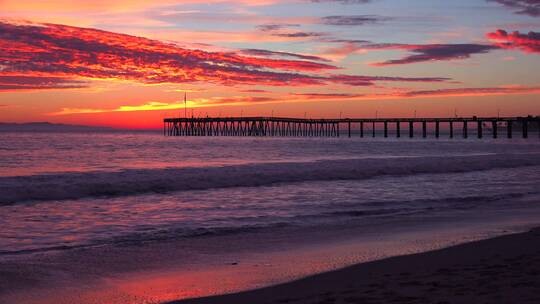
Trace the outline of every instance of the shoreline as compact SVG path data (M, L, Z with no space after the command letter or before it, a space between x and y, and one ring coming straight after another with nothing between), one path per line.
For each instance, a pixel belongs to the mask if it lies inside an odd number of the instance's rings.
M235 235L196 238L187 243L182 240L154 243L149 246L107 246L19 257L0 262L0 302L28 304L114 303L119 304L148 303L166 303L170 301L246 291L284 283L352 265L369 261L380 261L388 257L429 251L496 236L525 231L538 226L539 213L528 210L507 210L504 214L499 211L489 211L461 214L458 218L430 217L422 220L401 218L398 223L393 221L383 224L386 234L381 234L382 226L362 225L353 229L349 226L312 231L283 231L279 234L255 232L239 237ZM249 300L245 303L257 303L262 302ZM229 303L220 299L216 303Z
M203 304L226 303L244 304L253 303L439 303L540 303L540 227L526 232L513 234L462 244L427 252L388 258L376 261L358 264L341 269L323 273L286 283L254 290L237 293L167 302L169 304Z

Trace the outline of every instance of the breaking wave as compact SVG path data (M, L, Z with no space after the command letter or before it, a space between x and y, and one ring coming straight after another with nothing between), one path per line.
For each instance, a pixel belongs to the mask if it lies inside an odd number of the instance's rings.
M501 168L510 168L540 165L540 153L529 153L527 154L495 154L477 155L379 158L366 158L304 162L258 163L226 166L154 169L133 169L111 172L101 172L44 174L28 176L0 177L0 204L11 204L20 202L62 200L95 197L120 196L140 194L233 187L252 187L283 183L312 181L349 180L365 179L388 175L406 175L468 172Z

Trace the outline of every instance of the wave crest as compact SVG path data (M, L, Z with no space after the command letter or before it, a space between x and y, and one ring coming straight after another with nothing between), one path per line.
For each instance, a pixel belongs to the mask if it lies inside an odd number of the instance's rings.
M349 180L364 179L387 175L405 175L467 172L500 168L508 168L540 165L540 153L528 154L496 154L486 155L374 158L335 160L324 160L308 162L261 163L212 167L173 168L157 169L132 169L114 172L96 172L44 174L30 176L0 177L0 204L10 204L29 201L42 201L76 199L89 197L120 196L127 195L233 187L249 187L270 185L276 183L335 180Z

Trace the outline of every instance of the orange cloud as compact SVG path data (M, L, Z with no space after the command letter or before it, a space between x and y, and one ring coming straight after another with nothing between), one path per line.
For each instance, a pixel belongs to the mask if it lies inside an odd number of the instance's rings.
M346 100L351 101L376 100L408 99L425 98L436 98L459 97L508 95L527 94L540 94L540 86L524 87L526 86L507 86L503 87L465 88L426 90L416 90L402 91L398 90L393 92L381 94L331 93L295 93L272 97L266 96L242 96L203 98L187 101L187 106L182 103L149 102L145 104L133 106L121 106L117 108L111 109L73 108L64 108L58 112L48 114L50 115L92 114L99 113L169 110L182 109L186 106L190 108L198 108L220 106L251 105L256 104L309 102L316 101L342 101Z
M100 30L53 24L18 23L0 22L0 61L2 65L0 76L19 74L44 77L129 80L149 84L202 82L226 85L235 85L240 84L282 86L307 85L320 85L336 83L354 86L368 86L377 81L439 82L448 80L447 78L429 77L392 77L320 74L321 71L335 70L339 68L330 64L306 60L275 59L245 56L232 52L212 52L183 48L171 43ZM304 74L307 72L319 74Z
M21 1L13 0L2 0L2 10L12 12L42 11L55 12L72 12L76 11L99 12L115 12L138 11L159 7L166 7L180 3L176 0L162 0L156 1L134 0L96 0L92 1L80 0L46 0L48 1L36 0ZM180 4L197 4L220 3L233 2L248 6L253 6L270 5L280 1L278 0L203 0L182 0Z
M171 110L182 109L186 107L193 108L210 107L220 105L235 105L244 104L246 105L256 103L265 103L278 101L276 98L268 97L236 96L234 97L214 97L208 99L204 98L193 100L187 100L185 105L184 102L167 103L163 102L150 102L140 105L130 106L128 105L110 109L102 108L62 108L61 111L49 113L49 115L54 116L78 114L92 114L101 113L124 112L152 111L161 110Z
M57 116L58 115L81 114L107 113L114 112L129 112L144 111L163 110L167 110L180 109L184 107L184 103L172 103L172 104L160 102L150 102L145 104L136 106L121 106L117 108L111 109L84 108L62 108L62 110L58 112L50 113L49 115Z

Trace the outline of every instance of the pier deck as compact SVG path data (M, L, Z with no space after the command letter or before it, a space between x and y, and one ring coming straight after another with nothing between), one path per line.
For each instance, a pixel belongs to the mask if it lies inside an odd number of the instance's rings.
M530 133L534 131L540 138L540 117L527 116L529 117L472 117L438 118L353 118L331 119L313 119L266 117L243 117L165 118L163 131L165 136L256 136L285 137L348 137L357 136L364 137L368 136L376 137L380 131L383 137L389 137L391 131L395 137L407 136L412 138L419 135L414 132L418 125L422 131L420 136L424 138L428 137L428 133L438 138L442 135L441 130L445 126L445 134L452 138L458 135L464 138L474 135L479 138L483 138L486 132L494 138L498 138L503 131L506 137L511 138L515 136L514 132L519 132L518 137L528 138ZM469 127L476 129L474 134L470 134Z

